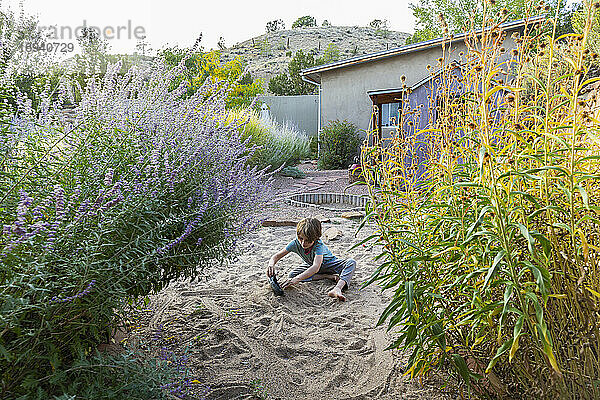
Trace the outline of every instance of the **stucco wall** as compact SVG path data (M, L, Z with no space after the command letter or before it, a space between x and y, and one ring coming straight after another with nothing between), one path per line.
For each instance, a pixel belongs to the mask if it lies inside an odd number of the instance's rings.
M403 87L401 76L407 77L405 83L408 88L430 75L425 66L430 65L437 69L439 59L442 55L442 46L395 56L389 58L322 72L321 77L322 96L321 101L321 122L324 127L329 120L347 120L355 124L363 136L370 126L372 103L367 93L369 91ZM444 58L448 61L459 60L461 52L467 52L463 42L454 43ZM508 32L503 46L508 50L512 49L515 41L510 37L512 32ZM509 57L511 52L507 51L505 57Z

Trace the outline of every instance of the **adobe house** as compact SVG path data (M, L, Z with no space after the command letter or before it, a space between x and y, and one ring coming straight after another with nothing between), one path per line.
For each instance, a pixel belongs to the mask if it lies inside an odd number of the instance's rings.
M425 87L432 87L424 84L430 80L432 71L426 66L439 66L438 60L444 55L445 63L460 63L461 54L467 50L464 41L466 33L454 36L452 40L440 38L335 62L302 70L301 75L303 80L319 86L319 99L318 114L319 132L330 120L346 120L354 124L365 136L367 131L377 128L380 136L386 137L396 129L398 110L403 95L411 95L411 102L420 101L424 106L422 112L430 112L423 98L419 98ZM503 57L508 60L511 56L510 51L516 44L512 34L517 31L520 35L527 25L544 22L543 16L505 23L500 26L505 34L503 46L506 50ZM419 127L423 127L429 120L421 114ZM372 113L377 117L373 123ZM435 92L430 94L435 97Z

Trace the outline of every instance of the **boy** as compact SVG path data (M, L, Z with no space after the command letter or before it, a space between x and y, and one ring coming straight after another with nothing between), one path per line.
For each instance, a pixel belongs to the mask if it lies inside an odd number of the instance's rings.
M296 268L290 272L289 278L280 286L284 289L289 286L313 280L328 279L336 281L336 286L327 295L344 302L346 298L341 292L348 287L357 263L352 259L345 260L337 259L320 239L322 230L320 220L313 218L306 218L298 222L296 229L297 238L289 243L286 248L271 257L266 272L269 278L275 274L275 264L283 257L291 252L298 254L307 264Z

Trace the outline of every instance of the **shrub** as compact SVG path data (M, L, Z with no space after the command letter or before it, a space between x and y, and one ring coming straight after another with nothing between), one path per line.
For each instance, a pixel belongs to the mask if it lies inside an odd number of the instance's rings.
M312 27L318 25L316 24L316 20L314 17L310 16L305 16L298 18L292 25L292 29L300 28L305 27Z
M284 176L296 178L304 178L306 177L306 173L305 173L296 167L294 166L288 166L284 168L278 173L282 176Z
M241 139L247 145L249 149L253 149L253 153L249 160L249 164L260 169L266 168L267 170L272 171L282 166L289 166L294 164L310 155L310 142L308 137L287 124L282 126L272 119L265 119L260 117L257 112L246 109L238 109L229 113L228 120L235 121L241 121L239 128Z
M319 58L315 61L315 64L318 65L330 63L336 61L340 60L340 51L338 47L332 42L328 44L328 45L324 52L323 56Z
M319 145L317 136L311 136L310 139L310 144L309 144L311 155L310 153L310 158L313 159L317 159L318 157L318 149Z
M205 93L206 96L224 89L227 89L226 108L233 108L249 106L259 94L264 92L263 84L261 79L253 79L250 73L244 69L244 62L240 56L222 63L220 52L215 50L206 53L198 52L193 53L176 47L164 49L159 53L159 57L168 65L174 68L183 62L186 68L181 73L172 83L171 89L175 89L183 82L187 85L186 96L191 96L201 88L212 88L210 93ZM213 82L217 84L211 86Z
M374 19L369 24L370 27L377 30L387 26L387 22L386 20Z
M235 243L238 237L258 224L253 210L267 198L269 191L262 173L247 167L246 160L253 155L240 140L237 121L225 122L226 91L208 83L188 97L184 83L173 89L173 81L186 72L183 64L171 69L158 61L147 70L132 69L124 76L117 75L118 65L110 69L102 81L89 79L73 121L65 119L59 107L72 90L61 90L56 101L47 96L36 111L25 98L19 97L17 114L4 119L0 132L0 223L3 228L0 237L0 316L3 327L0 337L1 398L32 394L44 399L61 393L72 366L109 338L112 330L119 322L126 302L160 289L175 279L193 279L208 265L218 264L235 255Z
M302 69L308 68L317 65L315 60L313 54L309 53L305 54L302 50L298 50L288 64L288 70L287 74L279 74L269 80L269 90L276 95L302 95L316 93L317 88L316 86L302 80L300 73ZM336 53L330 53L333 57Z
M280 19L279 19L267 22L266 27L266 32L274 32L285 29L285 25L283 21Z
M319 168L326 169L346 169L354 157L357 156L359 148L361 142L355 126L351 123L347 121L340 121L337 120L329 122L320 135L320 152L318 164Z
M366 147L362 154L363 171L369 182L378 182L379 192L371 191L371 212L378 224L383 263L371 278L395 293L379 321L399 331L394 346L410 350L407 373L418 378L446 364L472 396L486 398L593 399L600 398L600 382L597 371L600 360L600 303L599 234L600 168L597 155L600 148L600 126L591 104L578 94L591 81L583 82L590 58L586 56L586 36L568 37L568 56L556 57L556 41L529 26L520 37L515 50L502 59L497 37L503 36L496 23L486 18L490 34L469 38L462 78L452 77L452 66L440 71L439 86L427 107L439 104L437 120L416 133L404 128L382 147ZM585 32L589 31L593 6L587 2ZM489 79L511 70L515 72L504 80ZM415 111L405 107L406 117ZM465 93L456 92L456 87L464 87Z
M170 399L174 395L182 396L188 392L188 382L179 376L178 367L172 367L172 360L152 360L144 359L131 352L127 351L122 354L114 355L96 354L91 357L76 359L68 370L58 370L50 376L42 378L42 382L46 380L52 380L56 382L64 382L61 388L62 395L54 398L65 400L73 398L91 400L100 399ZM31 392L29 397L42 399L47 398L41 392L35 393Z

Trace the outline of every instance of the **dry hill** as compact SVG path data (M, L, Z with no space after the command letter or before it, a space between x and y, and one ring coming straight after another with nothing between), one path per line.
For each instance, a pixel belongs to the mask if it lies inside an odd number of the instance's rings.
M409 34L401 32L377 30L369 27L362 27L327 26L323 27L312 27L283 30L268 33L234 45L222 51L223 60L229 60L239 55L247 62L249 70L254 78L263 78L265 83L264 87L268 90L268 82L271 77L286 71L289 62L298 49L311 53L317 58L323 56L328 46L339 51L339 59L345 59L360 55L381 51L396 47L402 46Z

